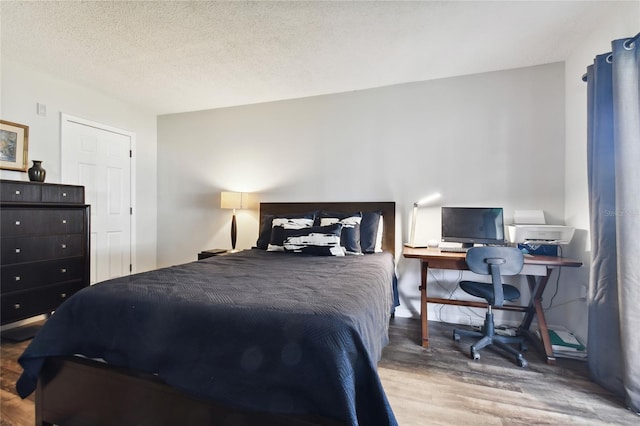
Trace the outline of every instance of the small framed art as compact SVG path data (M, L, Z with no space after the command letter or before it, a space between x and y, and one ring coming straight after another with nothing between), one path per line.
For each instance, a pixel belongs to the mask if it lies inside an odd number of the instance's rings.
M0 120L0 168L8 170L27 171L28 149L28 138L29 128L28 126L2 120Z

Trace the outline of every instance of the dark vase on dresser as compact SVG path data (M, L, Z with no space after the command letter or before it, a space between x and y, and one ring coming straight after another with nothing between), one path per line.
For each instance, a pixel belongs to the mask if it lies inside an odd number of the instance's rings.
M0 250L1 285L0 290L0 324L3 325L43 314L49 314L74 293L90 284L89 232L90 228L90 206L84 203L84 187L78 186L32 182L0 180ZM28 332L22 337L19 328L3 331L2 337L18 340L30 337Z
M28 176L30 181L39 182L44 182L46 177L46 170L42 166L42 161L38 160L32 160L33 164L28 170Z

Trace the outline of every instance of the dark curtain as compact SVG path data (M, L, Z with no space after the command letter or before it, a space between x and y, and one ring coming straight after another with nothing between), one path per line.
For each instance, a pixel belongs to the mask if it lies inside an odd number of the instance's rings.
M597 56L593 64L587 68L588 95L588 180L592 257L588 300L589 314L588 341L589 367L593 380L615 393L624 397L628 407L636 413L640 413L640 78L639 74L640 54L638 36L633 38L612 41L612 52Z

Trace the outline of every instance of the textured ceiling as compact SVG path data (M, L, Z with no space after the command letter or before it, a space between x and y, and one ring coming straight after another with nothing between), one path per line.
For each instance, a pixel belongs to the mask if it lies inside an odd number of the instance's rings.
M210 2L206 1L72 2L16 2L3 0L0 4L2 58L16 61L73 82L96 89L159 114L190 111L357 90L388 85L563 61L597 19L617 6L615 2L547 1L346 2Z

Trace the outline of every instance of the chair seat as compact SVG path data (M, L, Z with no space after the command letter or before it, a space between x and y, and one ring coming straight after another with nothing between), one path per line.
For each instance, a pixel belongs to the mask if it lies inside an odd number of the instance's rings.
M473 281L460 281L460 286L465 292L471 295L485 299L489 304L494 305L494 295L493 284ZM516 287L507 284L503 284L504 300L513 301L520 298L520 292Z

